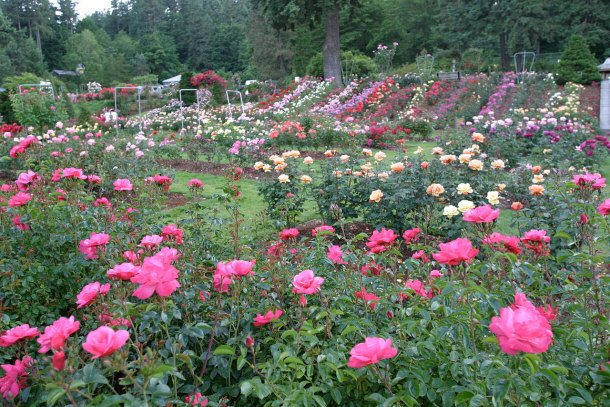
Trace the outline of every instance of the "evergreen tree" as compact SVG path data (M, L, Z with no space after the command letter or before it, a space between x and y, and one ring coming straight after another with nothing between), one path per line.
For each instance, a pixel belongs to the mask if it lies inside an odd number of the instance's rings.
M556 79L557 84L562 85L568 82L583 84L589 84L593 81L598 81L602 79L597 67L598 62L594 56L590 51L585 38L580 35L573 35L569 40L567 45L561 57L557 72Z
M325 78L334 78L334 82L336 86L341 86L340 41L340 22L339 17L342 6L351 7L355 7L360 5L360 0L318 0L314 1L304 0L251 0L256 7L261 7L276 28L283 28L294 27L295 23L301 21L317 21L324 20L326 29L326 39L323 47L324 61L324 74Z

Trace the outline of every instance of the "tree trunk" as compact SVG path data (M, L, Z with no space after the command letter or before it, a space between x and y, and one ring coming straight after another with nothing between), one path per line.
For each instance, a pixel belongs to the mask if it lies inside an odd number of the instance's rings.
M323 50L324 58L324 75L325 79L334 78L333 83L334 87L342 87L341 73L340 50L339 16L339 6L336 0L335 0L334 7L327 10L326 19L326 39Z
M502 69L506 72L510 70L510 61L509 57L507 53L506 44L506 35L503 31L500 35L500 52Z
M36 43L37 47L40 57L40 62L44 61L43 60L42 48L41 43L41 39L40 30L41 29L37 28L36 33Z
M281 53L278 57L279 70L280 76L280 82L283 83L285 79L286 75L286 69L284 57Z

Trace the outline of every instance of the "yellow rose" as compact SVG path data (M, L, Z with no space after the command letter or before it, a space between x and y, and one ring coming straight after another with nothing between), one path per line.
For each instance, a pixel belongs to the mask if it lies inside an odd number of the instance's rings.
M468 195L469 193L473 193L473 190L469 183L460 183L459 185L458 183L457 190L458 194L463 195Z
M441 147L434 147L432 150L432 154L435 155L442 155L443 153L443 148Z
M372 151L369 149L363 149L362 152L365 156L372 156Z
M482 162L479 160L473 160L469 162L469 168L473 169L471 170L475 170L479 171L482 170L483 166L483 162Z
M278 176L278 181L281 183L289 183L290 181L289 176L285 174L281 174L283 175Z
M255 169L258 170L262 169L264 167L264 163L259 161L255 163L254 166Z
M445 206L443 210L443 215L448 217L451 218L459 214L458 208L452 205L447 205L449 206Z
M535 174L532 180L533 183L540 183L544 181L544 176L541 174Z
M312 157L308 156L309 157L305 157L303 161L304 164L312 164L314 161Z
M374 157L376 159L374 160L380 161L386 158L386 154L380 151L381 152L377 152Z
M312 178L310 176L306 175L302 175L300 179L302 181L300 182L306 183L308 184L312 182Z
M491 205L495 205L499 204L499 192L495 191L489 191L486 198Z
M370 202L379 202L383 196L384 195L382 191L380 190L376 190L372 192L369 199Z
M462 163L466 163L470 162L472 155L473 154L469 154L463 153L465 154L462 154L458 157L460 162Z
M467 211L468 210L473 209L475 206L473 202L471 201L465 200L463 200L458 203L458 210L463 213Z
M340 161L343 163L347 162L350 158L350 156L348 155L343 155L340 157Z

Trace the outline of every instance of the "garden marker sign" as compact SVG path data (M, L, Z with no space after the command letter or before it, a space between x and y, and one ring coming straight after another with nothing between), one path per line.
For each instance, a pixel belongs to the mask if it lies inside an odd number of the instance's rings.
M229 94L231 93L238 94L240 98L241 107L242 111L242 115L245 115L245 110L244 106L242 93L240 91L232 90L226 90L226 96L228 104L229 112L231 120L233 118L232 113L232 106L230 100Z
M523 51L514 54L513 59L514 57L515 72L517 73L518 81L522 84L525 77L525 72L531 72L532 70L536 55L534 52L527 52Z
M198 128L200 125L200 95L198 91L198 89L180 89L179 92L180 107L181 125L181 130L184 130L184 120L183 109L184 107L182 95L183 95L183 92L192 91L194 91L196 96L197 110L197 122Z

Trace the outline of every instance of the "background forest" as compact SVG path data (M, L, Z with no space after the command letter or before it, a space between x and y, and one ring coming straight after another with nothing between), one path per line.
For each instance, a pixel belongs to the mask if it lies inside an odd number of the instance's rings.
M159 81L186 71L198 72L212 69L227 78L236 73L242 79L282 79L309 74L321 75L322 51L325 35L324 20L303 17L302 21L292 17L286 30L273 28L279 25L272 23L256 1L236 0L113 0L111 8L78 21L73 0L0 0L0 83L6 83L6 78L28 72L47 78L51 70L74 70L79 63L87 67L84 76L72 80L74 84L95 81L107 86L128 82L146 75L156 75ZM538 53L538 70L552 70L569 37L574 34L582 34L598 60L610 55L610 9L605 0L578 2L567 0L499 0L494 2L486 0L371 0L344 2L340 15L340 25L342 58L358 59L365 68L378 45L398 42L392 68L400 73L415 69L415 60L418 55L430 53L436 56L437 69L450 69L455 59L456 69L464 71L512 71L512 54L519 51L532 51ZM290 3L278 0L274 3Z

